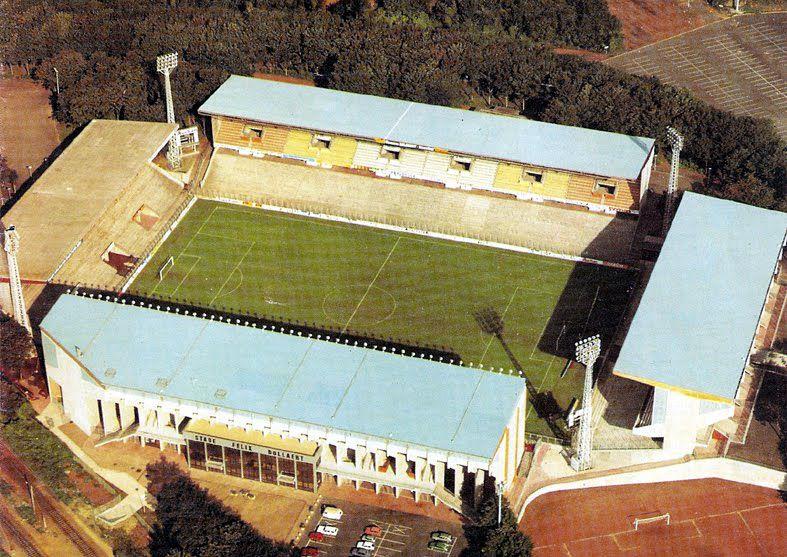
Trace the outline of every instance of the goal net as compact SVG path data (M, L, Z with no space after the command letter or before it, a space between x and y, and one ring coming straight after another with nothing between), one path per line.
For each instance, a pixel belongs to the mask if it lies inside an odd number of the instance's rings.
M668 526L670 523L670 514L668 513L659 515L639 518L635 518L633 522L634 529L638 531L638 527L642 524L645 524L663 521L665 521Z
M174 266L174 259L171 255L161 266L158 271L159 281L163 280L170 268Z

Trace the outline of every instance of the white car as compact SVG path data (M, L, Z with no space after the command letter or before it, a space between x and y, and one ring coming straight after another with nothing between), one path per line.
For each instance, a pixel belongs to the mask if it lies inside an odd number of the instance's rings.
M374 551L376 545L372 542L364 541L360 541L356 543L356 547L361 549L365 549L369 551Z
M322 534L325 536L333 537L337 536L339 531L338 527L330 525L324 524L320 524L316 529L317 532Z
M332 506L325 506L322 511L322 517L331 520L339 520L343 517L343 512L340 508Z

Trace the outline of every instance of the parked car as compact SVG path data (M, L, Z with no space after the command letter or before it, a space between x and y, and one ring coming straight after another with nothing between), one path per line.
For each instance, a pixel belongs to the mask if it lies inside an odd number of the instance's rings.
M369 550L361 548L356 547L351 549L349 553L350 557L371 557L373 553Z
M450 544L442 541L437 541L433 540L428 543L427 547L432 550L442 552L449 552L451 548Z
M323 541L325 536L322 532L316 531L314 531L309 533L309 539L316 541Z
M340 508L330 505L326 505L322 511L322 517L327 519L334 520L339 520L343 517L343 512Z
M382 530L379 526L372 524L365 527L364 534L378 537L382 535Z
M363 541L374 543L376 542L376 538L373 536L365 533L361 535L360 540Z
M321 524L316 528L316 532L325 536L333 537L337 536L339 531L338 527L326 524Z
M431 533L430 539L433 541L439 541L449 543L449 544L453 542L453 536L447 532L441 531L435 531Z
M356 548L366 549L366 550L370 551L374 551L376 545L372 542L364 541L360 541L356 543Z
M319 551L317 548L313 547L305 547L301 549L301 554L300 552L301 557L318 557L319 555Z

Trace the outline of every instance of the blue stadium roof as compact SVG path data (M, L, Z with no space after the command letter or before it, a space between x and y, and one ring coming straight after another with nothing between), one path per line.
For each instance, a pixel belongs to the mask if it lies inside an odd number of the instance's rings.
M154 310L71 295L62 295L42 323L41 329L76 359L103 384L254 413L490 459L525 387L524 379L415 358ZM215 397L219 388L227 392L222 398Z
M637 179L654 144L653 139L534 121L522 118L415 103L400 100L240 76L230 76L199 109L200 114L229 116L261 122L372 139L381 139L442 149L453 152L609 177Z
M787 214L685 192L614 368L616 374L654 385L686 391L711 400L733 400L737 389L787 231Z

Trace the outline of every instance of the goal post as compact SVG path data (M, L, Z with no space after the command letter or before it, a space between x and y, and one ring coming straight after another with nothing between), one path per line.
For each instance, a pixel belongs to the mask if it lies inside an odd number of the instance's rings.
M671 525L670 524L670 513L665 513L663 514L649 517L637 518L634 519L633 524L635 531L638 530L639 525L661 521L665 521L667 526Z
M174 266L174 260L173 256L169 256L165 262L161 266L158 271L158 276L160 282L164 277L170 268Z

